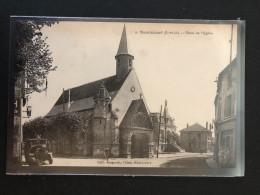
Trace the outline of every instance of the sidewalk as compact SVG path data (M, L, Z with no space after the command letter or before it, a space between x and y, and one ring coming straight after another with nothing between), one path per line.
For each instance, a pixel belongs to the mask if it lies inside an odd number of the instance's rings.
M214 157L207 159L206 161L207 165L211 168L218 168L216 162L213 158Z
M196 153L184 153L178 152L180 153L171 153L159 154L159 158L156 158L156 154L153 158L136 158L132 159L122 158L110 158L107 160L103 158L90 158L82 157L84 158L71 157L65 158L67 157L59 157L57 156L53 158L53 164L51 164L51 165L47 163L43 166L73 166L100 167L159 167L163 164L174 160L186 158L201 157L207 158L211 158L213 154L209 153L203 153L205 154Z

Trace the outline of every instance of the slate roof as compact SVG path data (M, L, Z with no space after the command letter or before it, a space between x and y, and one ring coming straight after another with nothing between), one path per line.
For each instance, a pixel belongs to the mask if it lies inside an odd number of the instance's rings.
M117 91L120 89L128 75L123 79L119 81L116 81L116 75L109 77L99 80L89 83L73 88L70 89L70 99L71 103L72 101L76 101L87 98L93 97L95 93L101 84L103 82L112 99L115 97L116 93L110 93L113 92ZM68 103L69 91L69 90L65 90L60 96L54 106L58 105L62 105L64 103ZM64 95L64 102L63 99L63 93ZM130 70L128 74L131 72Z
M68 109L68 103L64 104L64 107L67 112L73 112L85 110L86 112L86 110L90 111L93 110L94 105L94 101L92 97L88 98L87 98L76 101L71 102L71 105ZM61 105L56 105L52 107L52 108L46 116L49 116L59 114L57 113L63 112L63 104L59 104Z
M149 120L149 128L152 129L153 127L153 126L148 113L145 106L143 99L136 99L138 100L133 100L130 105L120 125L121 126L131 126L131 122L135 114L137 113L138 109L142 111L142 112L146 112L147 116Z
M60 96L57 101L46 116L49 116L57 114L63 111L63 103L67 112L81 111L86 110L90 110L94 108L94 102L93 97L96 92L103 81L111 99L112 101L116 95L118 91L122 86L124 82L130 73L131 69L128 74L127 74L125 78L119 81L116 81L116 75L99 80L89 83L73 88L70 89L70 98L71 105L68 109L69 91L69 90L65 90ZM64 102L63 100L64 97Z
M185 132L184 131L186 132L197 131L207 131L211 132L208 130L206 130L206 128L197 123L195 124L190 126L186 128L181 130L181 132Z
M222 77L223 75L224 74L229 71L230 71L230 67L238 66L237 65L237 57L235 57L223 70L219 73L219 77Z

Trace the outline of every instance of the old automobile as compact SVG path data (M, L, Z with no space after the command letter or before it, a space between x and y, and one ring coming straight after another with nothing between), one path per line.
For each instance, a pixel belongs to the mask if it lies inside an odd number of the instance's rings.
M30 165L38 165L43 164L47 161L51 164L53 163L53 159L52 154L50 150L50 145L47 139L37 138L35 139L30 139L26 140L24 148L25 157L26 163L28 163Z

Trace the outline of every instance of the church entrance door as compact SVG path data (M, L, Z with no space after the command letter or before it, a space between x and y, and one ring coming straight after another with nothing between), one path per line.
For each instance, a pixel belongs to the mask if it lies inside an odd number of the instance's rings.
M131 138L131 157L134 158L149 158L149 136L147 134L143 133L135 133L137 134L133 134Z

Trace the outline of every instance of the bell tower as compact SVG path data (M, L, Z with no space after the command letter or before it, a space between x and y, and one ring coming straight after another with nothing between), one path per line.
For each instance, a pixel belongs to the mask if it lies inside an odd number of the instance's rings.
M92 122L93 138L93 143L92 141L93 147L93 157L98 157L96 158L102 157L104 156L104 152L107 147L109 147L110 142L111 138L111 130L109 129L111 121L110 118L109 106L110 98L109 94L103 82L101 84L97 90L93 98L94 100L94 110Z
M108 108L109 107L108 105L110 101L111 97L110 97L106 88L104 85L104 83L102 82L95 94L93 98L94 100L94 118L107 118Z
M120 42L117 54L115 57L116 61L116 81L119 81L123 79L129 72L133 67L133 64L134 56L130 55L128 52L127 39L126 34L126 30L125 26L124 26Z

